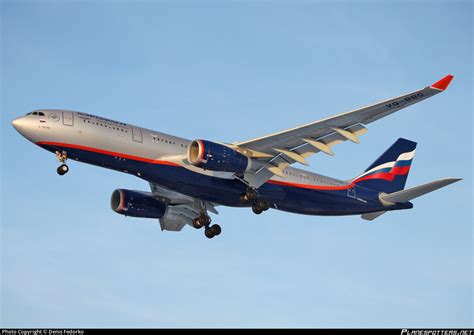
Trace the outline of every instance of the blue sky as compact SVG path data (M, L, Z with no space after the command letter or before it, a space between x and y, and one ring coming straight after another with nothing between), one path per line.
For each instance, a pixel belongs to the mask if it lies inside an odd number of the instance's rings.
M472 70L473 10L471 1L367 2L251 2L1 1L1 109L2 121L1 300L0 323L3 327L457 327L473 327L472 254ZM337 147L335 157L317 155L310 160L312 171L346 179L362 171L400 136L419 142L407 187L444 177L461 177L465 180L415 201L415 209L390 213L370 223L357 217L314 217L271 211L256 217L249 209L219 208L221 214L213 219L223 227L222 236L208 241L201 232L187 227L180 233L161 232L156 221L121 217L110 210L109 198L114 188L149 189L146 182L130 176L71 161L69 175L58 177L54 156L29 143L11 128L11 119L37 108L53 108L78 110L186 137L232 142L248 139L346 111L429 85L449 73L456 76L448 91L369 126L360 145L345 143Z

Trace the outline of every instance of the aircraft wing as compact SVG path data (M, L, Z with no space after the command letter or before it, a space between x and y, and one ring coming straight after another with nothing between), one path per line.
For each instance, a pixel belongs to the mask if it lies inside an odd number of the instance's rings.
M215 214L219 214L215 208L215 204L197 199L162 187L152 183L150 183L151 190L154 196L167 204L168 210L165 216L159 220L160 224L162 230L173 231L181 231L183 227L187 224L192 226L192 220L204 211L209 211Z
M400 110L437 94L445 90L453 79L453 75L448 75L431 86L368 106L307 124L258 138L242 142L233 143L233 147L241 152L247 150L253 158L259 159L264 167L255 173L247 173L244 178L252 185L258 187L274 175L284 177L283 170L291 164L297 162L308 166L305 158L321 151L329 155L333 155L332 147L344 141L349 140L355 143L359 143L359 136L367 132L366 125Z

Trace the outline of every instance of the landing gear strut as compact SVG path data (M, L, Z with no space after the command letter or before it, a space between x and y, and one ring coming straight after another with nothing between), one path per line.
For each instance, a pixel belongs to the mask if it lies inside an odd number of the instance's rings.
M222 229L221 228L218 224L210 225L211 221L211 220L210 216L205 213L202 213L201 215L193 219L193 227L197 229L199 229L203 227L205 227L205 229L204 233L206 237L210 239L221 234Z
M57 160L62 164L57 168L57 172L59 175L63 175L66 174L69 170L69 168L65 163L67 159L67 153L64 151L61 152L57 151L56 152L56 156Z

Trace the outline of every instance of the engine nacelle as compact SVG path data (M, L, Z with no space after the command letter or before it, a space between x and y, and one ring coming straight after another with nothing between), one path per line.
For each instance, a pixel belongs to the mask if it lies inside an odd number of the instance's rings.
M111 200L111 208L117 213L128 216L146 218L152 218L159 219L166 215L167 211L167 205L163 202L153 197L151 193L121 189L117 189L112 193Z
M204 140L195 140L189 145L188 152L188 161L193 165L208 170L215 171L240 173L248 171L252 162L249 158L231 148L224 145Z

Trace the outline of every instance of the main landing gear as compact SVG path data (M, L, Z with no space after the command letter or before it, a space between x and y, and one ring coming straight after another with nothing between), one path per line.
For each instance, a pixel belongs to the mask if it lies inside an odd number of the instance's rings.
M210 225L211 221L211 220L210 216L205 213L202 213L201 215L193 219L193 227L197 229L199 229L203 227L205 227L205 236L210 239L221 234L221 228L218 224Z
M240 196L240 199L242 203L248 203L248 202L256 200L258 197L258 193L256 189L254 188L249 188L251 187L247 188L246 192Z
M57 151L56 152L56 156L57 160L62 164L57 168L57 172L59 175L63 175L66 174L69 170L69 168L65 163L67 159L67 153L64 151L61 152Z
M256 214L260 214L264 211L268 210L271 206L265 201L258 199L258 193L256 189L252 188L248 188L245 193L241 195L240 199L242 203L246 203L253 202L252 207L252 211Z

